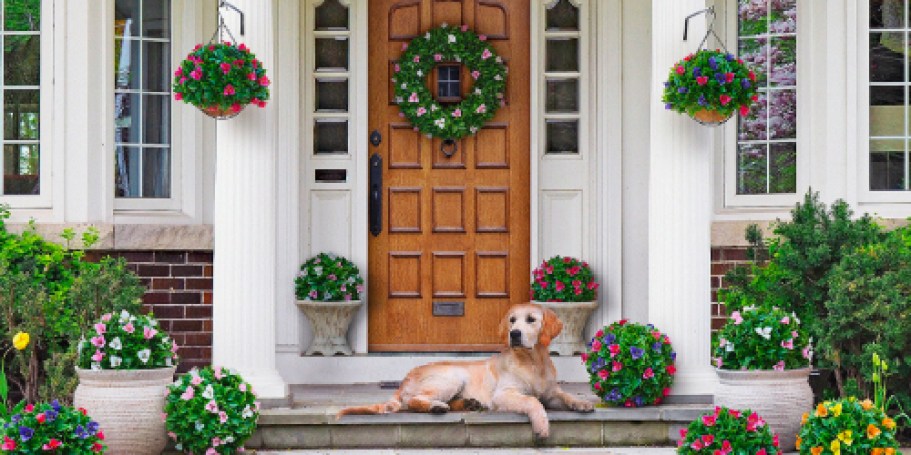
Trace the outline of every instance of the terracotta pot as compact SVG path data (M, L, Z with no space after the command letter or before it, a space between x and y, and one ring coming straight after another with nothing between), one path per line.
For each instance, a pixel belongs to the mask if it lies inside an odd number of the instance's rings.
M813 408L813 395L808 381L811 369L801 369L780 371L768 370L747 370L743 371L715 369L720 381L714 399L716 405L742 410L747 408L760 415L780 438L780 449L784 452L794 451L796 438L801 426L801 416Z
M702 125L711 126L717 126L722 124L731 118L733 114L725 116L716 111L706 110L701 110L693 113L692 118Z
M582 334L590 315L598 305L597 301L587 302L545 302L533 301L533 303L554 311L563 324L563 330L551 343L549 349L550 353L565 356L570 356L583 353L587 350Z
M108 447L107 454L157 455L163 451L167 443L165 424L161 417L165 403L166 387L172 383L176 367L143 370L105 370L95 371L76 368L79 384L75 392L74 405L86 409L90 417L98 422L105 435L105 443Z
M246 106L242 104L239 111L235 111L230 108L224 109L216 105L203 108L200 108L200 111L210 117L214 118L218 120L222 120L229 119L235 117L241 113Z
M350 322L363 302L361 300L343 301L333 301L329 302L323 301L298 300L297 305L310 321L313 335L313 339L309 347L305 352L305 355L322 355L326 356L339 355L352 355L352 351L347 341L347 333Z

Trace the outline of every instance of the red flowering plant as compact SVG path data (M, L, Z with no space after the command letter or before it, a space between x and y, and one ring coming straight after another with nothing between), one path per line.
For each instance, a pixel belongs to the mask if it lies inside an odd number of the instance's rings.
M774 455L782 453L779 448L779 439L759 415L749 410L738 410L715 406L714 412L705 414L690 423L688 427L680 430L677 453L682 454L700 454L733 455L737 454Z
M660 404L664 397L668 396L676 371L675 364L676 354L673 350L669 337L663 334L651 324L645 325L620 320L598 331L588 344L589 352L582 354L582 359L590 376L590 383L593 391L606 403L614 406L637 407Z
M751 103L758 100L757 93L756 74L746 66L742 60L729 53L718 50L700 50L694 54L689 55L674 65L665 84L663 100L666 104L666 109L675 111L699 118L697 113L704 111L714 112L721 122L738 111L743 116L748 116Z
M796 314L786 312L777 308L766 308L746 307L741 311L733 311L729 320L718 334L713 339L713 363L717 368L733 370L773 370L782 371L788 369L806 368L810 366L811 351L809 344L809 339Z
M236 115L248 104L255 104L260 107L265 107L270 94L269 87L271 83L262 64L244 44L225 42L196 46L174 73L173 88L175 99L195 106L210 116L224 118Z
M588 263L571 257L556 256L545 261L531 273L534 280L531 284L531 299L540 302L590 302L596 300L596 292L599 285L595 280Z
M3 439L0 443L0 452L12 454L61 453L72 455L104 453L105 448L103 444L104 434L98 423L92 420L82 408L77 410L71 407L62 405L56 400L49 403L41 403L36 405L21 403L14 407L9 418L4 421L0 435Z

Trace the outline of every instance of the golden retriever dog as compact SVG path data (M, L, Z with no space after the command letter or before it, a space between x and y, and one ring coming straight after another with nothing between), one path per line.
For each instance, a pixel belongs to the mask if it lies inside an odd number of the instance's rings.
M545 409L593 412L593 403L578 398L563 391L556 382L556 370L548 352L548 344L562 331L562 323L553 311L531 304L513 305L501 324L501 338L507 346L502 351L487 360L433 363L417 367L409 372L392 398L385 403L342 409L337 416L364 414L383 414L404 411L440 413L456 411L489 409L495 411L523 413L529 417L534 433L541 438L549 437L549 423Z

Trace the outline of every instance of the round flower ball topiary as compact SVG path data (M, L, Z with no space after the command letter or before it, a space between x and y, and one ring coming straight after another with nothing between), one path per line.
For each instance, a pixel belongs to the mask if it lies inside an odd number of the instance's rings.
M321 253L309 259L300 267L300 271L295 279L295 292L298 300L324 301L347 301L360 299L360 294L364 291L363 280L356 265L346 258L327 253Z
M185 453L206 454L233 454L244 450L243 443L254 433L259 415L259 406L251 386L239 375L227 369L219 367L207 367L200 370L195 369L181 376L169 389L164 414L168 435L175 443L175 448Z
M801 455L837 454L846 455L897 455L899 446L896 440L897 423L869 400L859 401L854 397L845 399L820 403L814 410L803 415L803 422L797 441L797 447Z
M269 88L271 83L261 62L244 44L225 43L198 44L180 64L174 74L173 89L175 100L182 101L195 106L208 115L218 118L226 118L237 114L249 103L264 108L270 95Z
M721 407L715 407L714 412L703 415L690 423L687 428L680 430L677 453L682 454L740 454L773 455L780 454L778 438L770 429L761 416L749 410L738 410Z
M750 105L758 100L757 93L757 75L732 54L718 50L700 50L678 62L672 67L665 85L663 99L668 110L672 110L692 116L699 111L709 111L716 112L726 118L738 111L743 117L750 114Z
M159 325L153 315L134 315L123 309L119 314L106 313L93 326L88 339L81 340L78 346L78 366L83 369L100 370L137 370L174 367L178 363L177 345Z
M614 406L637 407L660 404L664 397L668 396L676 371L675 364L676 354L673 350L669 337L663 334L651 324L643 325L620 320L598 331L589 344L590 351L581 356L590 375L590 383L593 391L607 404Z
M595 301L599 285L595 280L588 263L571 257L556 256L542 262L532 273L533 277L530 294L532 300L542 302L588 302Z
M809 346L809 338L802 327L799 318L793 313L788 313L777 308L761 308L747 307L740 311L734 311L728 321L717 336L713 348L713 363L717 368L735 370L770 370L783 371L787 369L808 368L812 351Z
M59 453L74 455L103 453L105 449L103 442L105 436L98 423L92 420L84 409L75 409L69 406L61 405L56 399L49 403L29 404L22 402L13 408L5 419L6 424L2 426L0 449L2 453L18 454Z

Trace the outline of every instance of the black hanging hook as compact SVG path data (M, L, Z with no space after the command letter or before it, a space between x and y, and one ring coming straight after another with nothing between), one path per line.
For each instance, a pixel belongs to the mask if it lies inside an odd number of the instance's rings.
M685 18L684 33L683 40L688 41L688 24L690 19L696 16L704 14L707 16L708 23L705 35L696 50L702 50L710 36L714 36L722 48L728 53L723 41L714 30L714 26L716 18L715 6L711 6L702 10L692 13Z
M218 18L218 24L217 29L210 40L210 42L215 42L217 37L219 42L223 42L225 33L231 40L231 41L236 43L237 41L226 24L221 10L222 8L232 10L238 14L240 19L240 36L245 36L245 18L244 13L240 9L224 0L221 0L217 9Z
M245 17L243 12L238 8L232 4L224 0L222 0L219 8L225 8L230 9L234 11L239 15L240 19L240 36L245 36Z

